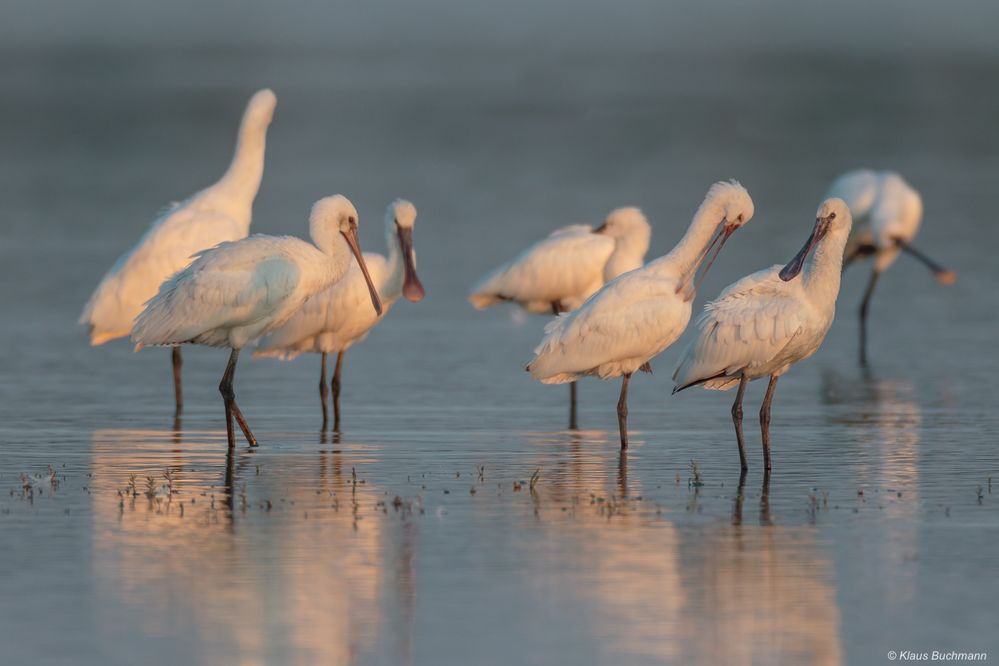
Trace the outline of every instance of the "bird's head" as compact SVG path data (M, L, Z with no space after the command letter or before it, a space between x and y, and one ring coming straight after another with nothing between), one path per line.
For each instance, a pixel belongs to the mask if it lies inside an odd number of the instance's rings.
M416 270L415 250L413 244L413 231L417 214L416 207L409 201L402 199L398 199L388 206L386 213L386 226L390 234L397 239L404 266L404 280L402 290L403 296L408 300L415 302L422 300L425 295L425 290L417 275Z
M693 298L697 288L701 283L725 244L732 234L751 219L755 211L754 204L747 190L735 180L716 182L709 190L698 212L698 216L707 213L712 221L716 220L720 227L718 233L678 283L676 293L684 292L684 299L688 301ZM701 264L714 248L716 248L697 279L695 275ZM720 219L713 217L720 212Z
M594 229L594 233L601 234L616 238L637 234L646 234L651 235L651 229L643 212L638 207L621 207L610 212L602 225Z
M730 233L744 225L753 217L755 210L754 202L745 187L735 180L716 182L710 189L706 199L715 202L720 208L723 216L722 223Z
M614 239L617 247L625 256L640 259L647 253L651 240L651 228L643 212L638 207L621 207L610 212L602 225L594 229L593 233L609 236Z
M245 116L248 125L256 127L267 127L271 122L273 118L277 102L277 98L274 92L269 89L263 89L255 93L248 103Z
M359 217L353 204L344 195L335 195L318 200L313 206L310 218L310 233L317 245L325 252L329 253L332 242L327 243L325 239L334 238L337 232L343 237L360 268L367 283L375 311L379 315L383 312L380 299L368 271L359 245L358 232Z
M806 243L790 262L779 272L779 276L784 282L789 281L796 277L801 271L807 258L814 248L829 234L848 236L852 223L852 218L850 210L845 201L839 198L829 198L822 202L817 210L814 228Z

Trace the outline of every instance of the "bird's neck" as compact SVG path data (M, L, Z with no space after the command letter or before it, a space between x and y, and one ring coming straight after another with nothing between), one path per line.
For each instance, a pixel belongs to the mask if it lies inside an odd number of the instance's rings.
M379 294L383 301L383 305L393 303L401 297L405 274L404 262L399 245L398 235L391 231L386 234L387 250L387 278L378 287Z
M813 255L804 268L802 277L805 290L813 300L834 304L839 293L844 249L848 235L847 231L838 233L834 232L829 233L816 247Z
M604 281L608 282L625 273L638 268L642 266L649 246L649 236L636 232L615 238L615 247L604 268Z
M263 173L266 142L267 123L261 122L259 118L253 118L247 113L242 122L233 159L227 171L215 188L220 197L217 205L238 220L245 220L248 228L254 199L259 189Z
M717 228L724 218L723 206L714 201L706 199L698 209L689 226L687 231L679 242L668 254L654 262L660 270L664 270L685 280L691 279L704 257L705 252Z

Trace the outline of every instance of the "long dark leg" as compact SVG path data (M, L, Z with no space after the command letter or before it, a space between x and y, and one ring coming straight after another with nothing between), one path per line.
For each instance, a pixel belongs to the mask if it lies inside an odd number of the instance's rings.
M746 386L748 380L743 373L740 380L735 401L733 404L731 411L736 433L742 471L748 470L748 463L743 435L742 422L743 414L742 403Z
M733 511L731 521L732 525L741 525L743 518L744 493L745 483L747 476L747 471L743 469L740 473L736 496L733 502Z
M569 423L568 428L571 430L576 430L578 426L577 423L577 382L570 382L570 406ZM561 301L556 300L551 303L552 313L556 318L564 309Z
M328 425L328 394L329 390L326 382L327 360L327 352L321 352L321 369L319 387L319 391L322 410L322 426L321 431L326 432Z
M866 288L860 308L860 362L861 366L867 366L867 317L870 300L880 274L876 269L872 271L871 277Z
M770 471L766 470L764 474L760 500L760 507L759 522L761 526L767 526L771 524L770 505L769 499L770 487Z
M236 404L233 385L235 370L239 354L239 349L233 349L227 366L219 387L225 403L228 443L230 448L235 447L235 441L233 423L233 417L239 425L246 439L250 446L256 446L257 443L241 411Z
M577 421L577 382L570 382L570 403L569 428L571 430L575 430L578 428Z
M227 436L229 449L233 449L235 445L232 406L234 399L233 380L236 362L238 358L239 350L233 349L225 371L219 385L219 390L223 398L225 411Z
M341 373L345 351L338 352L333 376L331 382L333 396L334 418L334 431L339 432L340 428L341 415L340 408L341 378Z
M620 395L617 407L617 411L621 443L621 450L628 448L628 441L627 418L628 414L627 397L628 387L631 375L632 374L628 373L623 375Z
M760 421L762 433L762 438L765 466L767 472L771 471L771 457L769 431L771 409L771 405L774 393L777 383L779 377L773 374L770 378L763 403L760 412Z
M180 346L174 346L172 349L172 364L175 394L175 419L179 419L181 415L183 407L183 401L181 375L182 361Z

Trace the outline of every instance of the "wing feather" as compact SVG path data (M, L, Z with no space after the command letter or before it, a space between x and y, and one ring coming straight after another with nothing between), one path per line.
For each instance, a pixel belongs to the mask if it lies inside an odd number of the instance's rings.
M237 242L226 242L199 253L191 264L167 280L136 319L131 338L140 346L174 344L196 340L203 334L219 327L249 324L269 315L298 287L300 277L298 264L283 251L281 243L298 239L256 236Z
M533 302L549 303L574 297L587 296L602 285L604 267L615 246L613 239L605 235L592 233L591 228L585 225L574 225L557 230L520 253L517 257L486 275L473 289L469 300L478 310L502 301Z
M573 380L583 374L596 374L604 378L618 374L620 362L641 359L640 364L674 342L683 332L690 317L690 304L676 298L674 283L632 273L610 282L594 295L577 311L559 316L545 327L546 336L535 351L535 357L527 367L533 377L547 383L559 383Z
M743 370L767 365L773 361L805 326L793 291L800 288L796 281L784 282L777 276L781 266L777 265L746 277L724 290L718 299L708 303L695 324L699 332L686 349L673 375L677 390L702 382L709 388L726 388L732 384Z

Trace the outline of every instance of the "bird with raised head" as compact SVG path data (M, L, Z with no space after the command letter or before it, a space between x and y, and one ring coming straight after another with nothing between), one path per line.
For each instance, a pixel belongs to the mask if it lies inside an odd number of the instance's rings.
M137 316L167 278L189 265L197 252L226 241L233 241L247 236L251 224L252 206L262 178L267 130L272 120L277 100L272 90L264 89L256 93L247 105L238 134L235 154L229 168L220 180L183 201L167 208L156 218L137 244L118 259L99 284L83 310L79 323L88 326L91 344L95 346L129 334ZM183 405L181 378L181 351L174 345L172 353L175 399L175 416L180 417Z
M283 325L262 338L254 356L273 357L290 360L303 353L320 353L321 367L319 390L323 416L322 429L326 430L328 422L328 396L331 388L334 414L334 430L339 431L341 419L340 402L342 367L345 353L350 347L366 338L368 334L384 317L395 302L401 297L416 303L424 298L425 290L417 275L413 235L418 210L411 202L399 198L387 207L385 218L388 257L375 253L364 253L364 258L380 297L383 312L379 315L370 308L364 277L357 262L353 262L342 280L311 298ZM327 386L327 356L330 352L337 355L333 374Z
M698 333L685 350L674 373L674 393L696 385L715 390L724 390L739 386L732 410L742 470L748 469L742 426L742 402L747 382L762 377L770 377L760 414L765 468L772 469L769 431L771 404L778 379L794 364L813 355L820 347L834 319L836 300L839 292L843 253L852 225L849 208L842 199L828 199L819 206L812 232L802 249L784 266L776 265L745 277L728 287L714 300L706 304L703 313L696 322Z
M366 283L373 310L380 315L382 310L378 293L370 277L357 239L358 215L351 201L340 195L320 199L313 206L309 221L312 244L294 237L278 237L258 234L238 241L224 243L200 253L190 265L167 280L137 318L131 334L137 349L151 345L175 345L191 343L231 349L229 361L219 386L225 405L228 443L234 447L233 415L251 446L257 443L236 403L233 382L240 350L250 342L281 326L311 297L341 280L355 259Z

